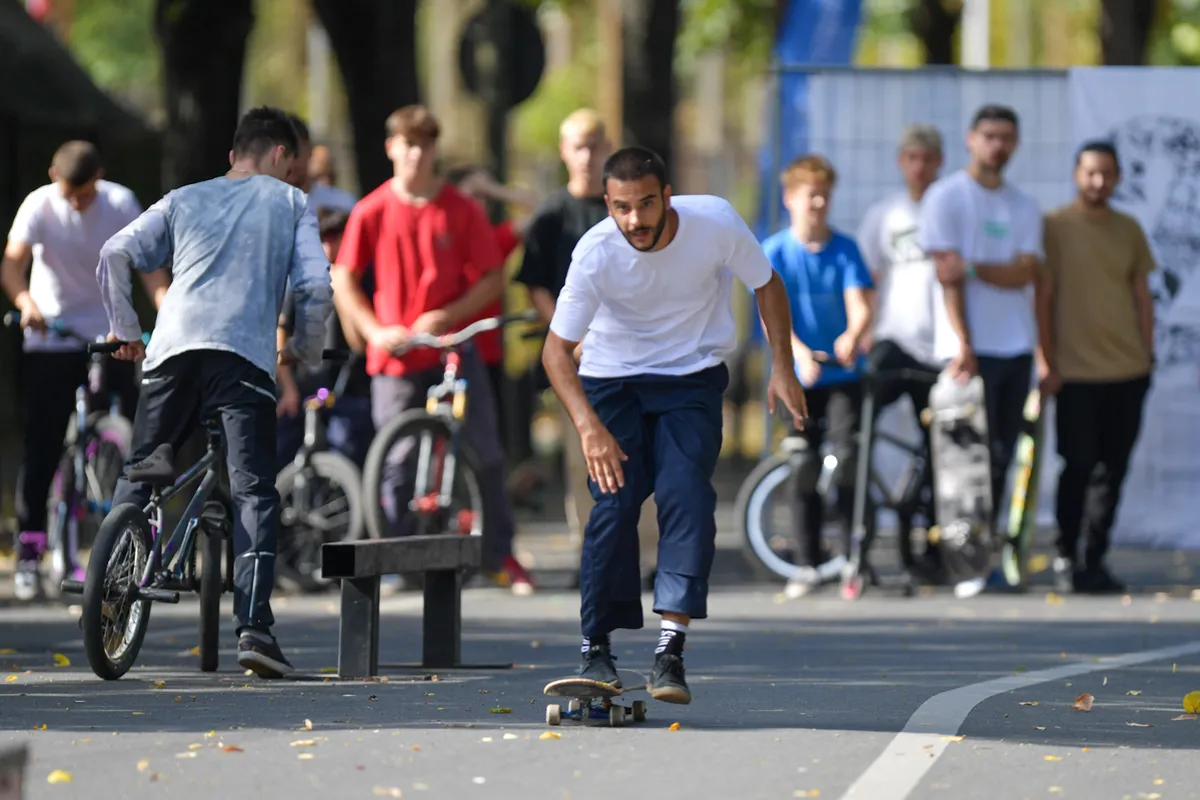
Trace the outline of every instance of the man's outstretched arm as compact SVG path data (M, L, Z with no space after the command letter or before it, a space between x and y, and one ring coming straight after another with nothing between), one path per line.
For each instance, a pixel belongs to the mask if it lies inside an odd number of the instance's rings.
M132 222L109 239L102 248L96 274L111 334L121 341L138 342L143 332L132 302L132 271L151 273L162 268L173 253L168 219L171 197L169 193L153 205Z

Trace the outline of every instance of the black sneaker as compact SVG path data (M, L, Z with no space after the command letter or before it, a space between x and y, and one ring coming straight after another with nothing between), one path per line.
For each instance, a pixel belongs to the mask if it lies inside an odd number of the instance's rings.
M583 652L581 666L578 674L580 678L599 682L618 688L622 685L614 664L615 659L608 645L593 645Z
M1075 591L1088 594L1123 594L1126 590L1125 585L1117 579L1102 565L1088 566L1076 575L1074 583Z
M258 677L266 679L277 679L291 673L294 669L284 656L274 637L256 632L244 632L239 636L238 647L238 662L240 666L252 670Z
M690 704L691 695L685 679L683 661L681 657L664 652L657 655L651 674L649 684L649 694L656 700L677 704Z

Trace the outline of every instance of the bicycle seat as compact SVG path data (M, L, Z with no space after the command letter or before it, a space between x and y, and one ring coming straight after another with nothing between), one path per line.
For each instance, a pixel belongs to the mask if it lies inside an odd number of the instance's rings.
M162 487L172 485L176 478L173 449L170 444L164 444L159 446L145 459L132 465L128 472L128 480L137 483L147 483L155 487Z

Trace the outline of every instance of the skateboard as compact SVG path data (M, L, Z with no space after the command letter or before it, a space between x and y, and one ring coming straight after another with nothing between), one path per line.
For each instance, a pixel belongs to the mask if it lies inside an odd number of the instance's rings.
M1037 529L1037 507L1039 496L1041 445L1045 426L1040 392L1035 388L1029 393L1024 407L1022 427L1016 448L1015 473L1008 523L1008 529L1002 552L1002 565L1006 581L1013 587L1023 587L1027 574L1028 550Z
M601 682L573 677L569 677L550 682L544 687L544 696L565 697L570 699L566 710L558 703L548 704L546 711L546 723L551 726L558 726L564 718L581 722L588 720L607 720L610 726L616 727L623 726L630 716L636 723L646 720L646 701L633 701L629 707L614 703L612 699L630 691L646 690L646 684L617 688Z
M929 406L921 412L922 421L930 430L937 525L929 531L930 540L939 548L945 568L955 583L987 577L994 545L992 525L992 509L989 436L982 378L976 374L963 385L944 371L930 391Z

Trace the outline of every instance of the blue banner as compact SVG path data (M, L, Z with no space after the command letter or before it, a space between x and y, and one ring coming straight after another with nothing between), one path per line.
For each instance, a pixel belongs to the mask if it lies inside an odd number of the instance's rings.
M779 173L792 159L805 153L808 147L807 73L802 67L820 65L849 66L853 61L862 9L862 0L789 0L773 52L778 66L776 94L768 119L769 133L759 157L759 212L755 227L756 235L762 240L787 224L787 213L782 204L777 186ZM762 341L762 332L754 302L751 296L752 312L751 316L752 334L755 340Z

